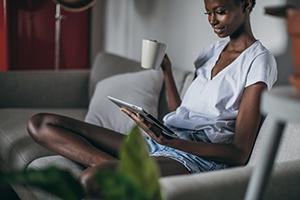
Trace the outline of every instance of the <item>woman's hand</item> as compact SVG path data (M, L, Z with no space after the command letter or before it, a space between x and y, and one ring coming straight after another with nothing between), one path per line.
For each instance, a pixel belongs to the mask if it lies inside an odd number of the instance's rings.
M165 55L162 62L161 67L164 73L165 72L171 72L171 69L172 65L170 60L167 54L165 54Z
M132 119L134 120L137 125L145 131L147 132L151 128L151 124L147 122L144 118L137 113L133 112L126 108L121 108L120 110L126 114Z
M125 108L121 108L120 110L126 114L132 119L134 120L137 125L145 131L147 135L149 135L152 139L156 141L157 143L166 145L167 143L170 139L163 136L163 134L161 134L161 132L158 128L152 127L150 123L144 118L138 114L129 110Z
M164 58L161 65L162 71L163 71L166 94L167 104L168 102L168 107L169 111L174 111L179 107L181 103L181 99L178 91L176 86L172 71L172 65L170 60L167 54L165 54Z

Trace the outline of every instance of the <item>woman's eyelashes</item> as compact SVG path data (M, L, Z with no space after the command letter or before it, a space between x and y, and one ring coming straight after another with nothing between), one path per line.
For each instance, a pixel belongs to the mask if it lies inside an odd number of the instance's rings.
M205 10L207 11L203 14L211 16L212 14L219 15L224 15L228 12L225 11L227 10L223 8L219 8L213 11L211 11Z

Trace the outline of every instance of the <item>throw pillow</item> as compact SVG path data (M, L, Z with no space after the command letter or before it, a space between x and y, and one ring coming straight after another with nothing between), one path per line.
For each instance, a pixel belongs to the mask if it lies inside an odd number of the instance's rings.
M96 85L99 81L112 76L125 73L141 71L142 69L139 62L128 58L116 55L109 53L99 53L96 58L91 69L91 71L89 79L89 88L88 95L89 93L89 98L90 100L95 89Z
M121 112L119 108L106 97L111 96L142 107L148 112L157 117L158 103L159 97L163 81L163 76L161 70L146 70L138 72L121 74L110 77L100 81L97 83L96 88L90 102L88 112L85 118L86 122L100 126L125 134L131 129L134 123L128 116Z

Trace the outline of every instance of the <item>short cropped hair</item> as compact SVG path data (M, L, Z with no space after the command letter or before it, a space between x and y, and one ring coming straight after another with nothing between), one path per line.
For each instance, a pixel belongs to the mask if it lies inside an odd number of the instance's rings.
M256 3L256 0L252 0L252 7L250 9L250 13L254 7ZM236 0L234 1L238 4L243 3L247 0Z

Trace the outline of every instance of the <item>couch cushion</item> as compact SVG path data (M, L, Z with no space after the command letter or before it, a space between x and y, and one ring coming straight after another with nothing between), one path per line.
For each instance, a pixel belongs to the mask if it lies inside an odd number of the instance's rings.
M93 96L90 103L89 110L85 119L87 122L126 134L132 127L134 123L130 118L120 111L118 107L107 98L107 96L111 96L127 102L132 103L144 108L148 112L155 116L157 116L159 94L161 90L163 80L163 76L161 70L145 70L140 72L119 74L100 81L97 85Z
M288 123L284 131L279 149L279 152L277 156L277 161L281 162L293 160L300 159L300 124L290 123Z
M194 78L194 72L188 71L182 71L184 70L174 68L173 70L173 74L176 86L181 98L183 98L184 95L186 91L192 82Z
M0 159L3 163L2 162L3 167L10 169L22 169L30 162L36 158L53 154L33 141L26 131L26 127L29 117L37 113L42 112L47 112L60 114L65 115L79 119L83 119L86 113L86 109L1 109L0 112Z
M283 134L278 151L276 158L276 162L281 162L300 159L300 133L299 135L300 129L300 124L290 123L288 123L285 128ZM257 162L259 158L260 152L264 150L264 147L269 137L269 134L273 134L267 130L272 126L273 126L272 118L269 116L267 116L261 128L257 138L248 164L251 165L255 165Z
M70 160L58 155L54 155L56 156L48 156L36 159L30 163L29 162L28 168L31 169L40 169L51 166L54 166L58 168L65 169L69 171L76 177L78 177L80 173L83 169L83 167ZM61 200L61 199L49 193L44 192L44 191L29 187L29 186L14 185L13 187L17 193L23 199L38 200Z
M61 169L65 169L71 172L75 177L79 177L80 174L84 167L72 161L71 160L59 155L54 155L52 156L48 156L36 159L30 163L29 164L27 168L32 169L38 169L45 168L50 166L54 166Z

